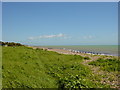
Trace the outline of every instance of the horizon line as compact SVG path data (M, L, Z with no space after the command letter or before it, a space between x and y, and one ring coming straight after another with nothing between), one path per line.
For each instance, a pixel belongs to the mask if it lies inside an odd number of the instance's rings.
M119 0L3 0L0 2L119 2Z

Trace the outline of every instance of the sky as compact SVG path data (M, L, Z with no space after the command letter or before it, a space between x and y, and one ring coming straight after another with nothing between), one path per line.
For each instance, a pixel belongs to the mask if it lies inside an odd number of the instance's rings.
M0 41L2 41L2 2L0 0Z
M5 41L13 42L17 42L28 45L117 45L118 43L118 3L116 2L15 2L3 2L2 5L2 40Z

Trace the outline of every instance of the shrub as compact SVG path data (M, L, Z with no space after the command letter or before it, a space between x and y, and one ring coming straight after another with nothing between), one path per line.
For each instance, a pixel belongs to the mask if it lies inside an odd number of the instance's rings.
M90 58L86 56L86 57L83 58L86 60L90 60Z

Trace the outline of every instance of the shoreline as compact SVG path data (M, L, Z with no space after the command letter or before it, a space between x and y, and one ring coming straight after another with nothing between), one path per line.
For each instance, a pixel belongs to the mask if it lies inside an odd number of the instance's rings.
M117 56L112 55L102 54L103 53L99 54L96 54L92 52L82 52L75 50L67 49L63 48L59 49L44 47L36 46L28 46L31 47L34 49L40 48L41 49L49 51L53 51L61 54L74 55L78 55L90 57L97 56L98 57L102 57L106 56L107 57L113 57L118 58L120 56L115 55Z
M95 55L100 55L115 56L120 56L118 53L118 47L117 46L107 45L108 46L102 45L90 45L92 46L88 45L77 45L79 46L72 45L74 46L70 45L66 45L68 46L36 46L38 47L42 47L56 49L61 49L68 50L69 52L69 50L73 52L76 52L81 53L79 52L84 53Z

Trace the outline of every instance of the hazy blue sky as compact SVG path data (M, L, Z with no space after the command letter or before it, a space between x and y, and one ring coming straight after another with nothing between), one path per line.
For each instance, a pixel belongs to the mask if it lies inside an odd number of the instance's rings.
M110 45L117 44L118 42L118 9L117 2L112 2L110 3L106 2L101 3L89 2L82 3L84 2L75 3L71 2L72 3L52 3L54 2L44 3L41 2L37 3L24 3L14 3L10 2L12 3L3 3L3 8L2 6L3 11L2 16L3 14L3 41L10 41L19 42L24 44L39 45L97 45Z
M2 2L0 0L0 41L2 41Z

